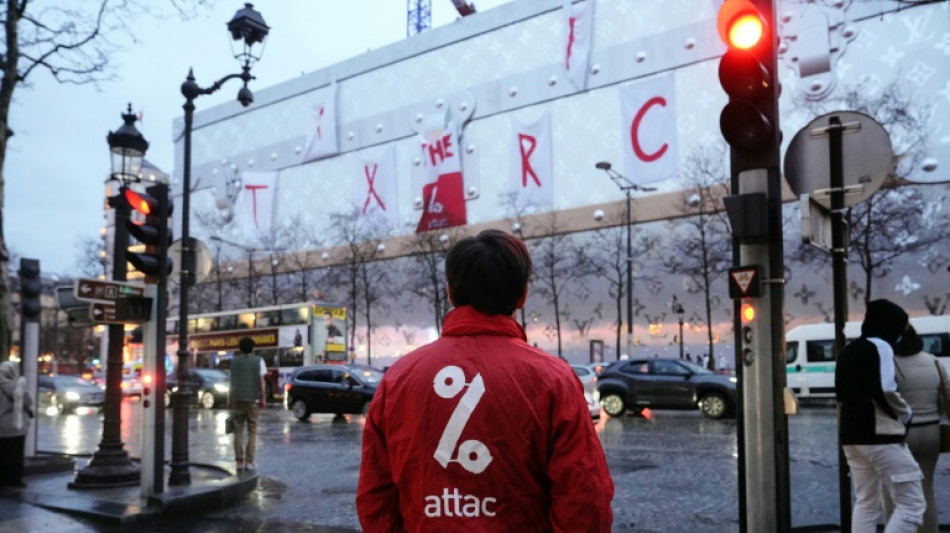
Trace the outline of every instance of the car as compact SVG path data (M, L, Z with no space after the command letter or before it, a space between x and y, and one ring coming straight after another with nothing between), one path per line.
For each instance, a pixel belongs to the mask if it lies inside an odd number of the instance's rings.
M665 409L698 409L708 418L717 419L734 415L736 404L736 380L734 376L714 372L691 362L679 360L650 358L618 361L605 368L597 380L599 400L605 412L611 416L620 416L628 410L638 415L644 408Z
M349 414L366 414L377 387L384 375L382 371L372 367L360 365L312 365L299 368L293 374L285 387L284 406L298 419L305 422L312 413Z
M188 371L188 386L191 399L201 407L207 409L227 406L229 390L229 375L222 370L207 368L193 368ZM177 390L177 376L173 373L168 373L166 379L165 407L171 407L172 394Z
M595 371L591 369L588 365L582 365L572 364L571 367L580 380L586 392L594 395L596 388L597 375Z
M585 391L584 395L589 411L592 420L599 420L601 416L601 406L591 393Z
M60 413L67 413L72 412L78 407L82 406L99 408L104 404L105 396L104 391L92 383L78 376L66 375L40 375L38 379L38 405L41 409L51 407Z

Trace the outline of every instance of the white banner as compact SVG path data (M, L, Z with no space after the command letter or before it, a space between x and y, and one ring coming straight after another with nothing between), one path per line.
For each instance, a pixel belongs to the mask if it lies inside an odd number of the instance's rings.
M588 67L592 44L594 5L594 0L586 0L576 5L572 4L573 0L563 0L563 8L566 39L564 49L564 66L567 77L578 90L586 90Z
M512 115L511 128L512 133L509 143L509 181L515 207L536 206L546 206L553 205L554 196L553 185L553 155L551 135L551 121L549 111L530 124L522 124Z
M625 171L625 177L635 184L642 184L670 179L676 176L679 164L677 149L677 117L675 105L675 82L674 73L670 72L619 88L622 106Z
M243 227L247 242L259 242L265 245L273 244L273 225L275 208L277 181L277 171L271 172L243 172L241 190L236 213Z
M335 81L328 86L314 92L313 103L311 111L310 129L303 157L304 163L339 153L337 138L336 109L336 101L337 85Z
M397 180L394 149L391 144L383 150L376 158L358 159L357 179L353 181L352 197L358 199L361 211L361 215L370 219L373 226L379 225L390 228L398 227L397 188Z

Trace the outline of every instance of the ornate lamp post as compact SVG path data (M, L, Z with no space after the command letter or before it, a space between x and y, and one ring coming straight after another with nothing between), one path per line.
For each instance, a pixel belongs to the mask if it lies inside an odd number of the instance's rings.
M173 397L173 423L170 486L190 484L188 449L188 399L190 392L187 386L189 352L188 347L188 289L193 284L195 260L194 249L189 233L189 224L192 133L195 99L200 96L214 93L230 80L239 79L244 82L236 98L245 107L253 103L253 95L247 85L255 77L250 74L251 67L261 57L252 53L255 44L263 44L269 30L260 13L254 10L252 4L246 3L227 24L227 28L234 42L242 41L243 51L235 54L242 68L241 72L227 75L206 88L200 87L196 82L191 68L180 90L186 101L184 105L184 140L182 194L182 221L181 236L182 240L179 303L177 367L178 388Z
M625 223L626 227L626 281L627 343L627 356L633 357L634 340L632 295L633 289L633 279L632 270L633 266L632 247L632 228L631 191L655 191L655 188L639 186L613 170L610 162L602 161L595 164L595 168L604 170L613 182L625 193L626 201ZM619 360L621 354L616 354Z
M134 485L139 483L139 468L132 464L121 440L121 418L120 411L122 399L121 391L124 338L124 325L111 323L108 327L108 348L106 364L106 397L103 412L103 429L99 447L86 467L78 471L70 487L81 488L92 488ZM137 119L129 103L127 112L122 115L123 125L114 132L109 132L107 139L111 154L111 171L109 181L109 204L114 210L113 263L113 280L125 282L127 274L126 251L129 244L129 236L126 225L131 209L123 193L128 185L139 181L143 160L149 144L134 125Z
M679 327L679 356L680 360L684 359L684 342L683 335L684 317L685 311L683 307L676 297L674 295L672 306L673 312L677 314Z

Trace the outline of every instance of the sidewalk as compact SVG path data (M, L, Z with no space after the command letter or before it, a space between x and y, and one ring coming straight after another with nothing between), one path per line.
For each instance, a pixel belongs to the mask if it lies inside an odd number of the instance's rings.
M114 526L122 526L152 522L174 515L211 512L233 505L246 497L258 486L257 471L243 471L236 473L222 466L210 464L194 464L190 465L191 484L186 486L166 487L163 493L143 498L139 485L113 488L72 489L68 486L75 476L75 463L72 457L41 455L34 458L28 458L25 467L25 488L3 490L3 497L51 510L65 513ZM169 470L166 466L164 479L168 479Z

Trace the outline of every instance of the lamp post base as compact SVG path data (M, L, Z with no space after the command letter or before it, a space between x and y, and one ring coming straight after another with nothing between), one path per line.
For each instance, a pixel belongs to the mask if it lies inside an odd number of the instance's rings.
M133 465L127 453L120 442L117 447L109 447L101 445L99 449L86 467L78 471L75 479L68 484L69 488L76 489L107 488L138 485L140 481L140 470L137 465Z

